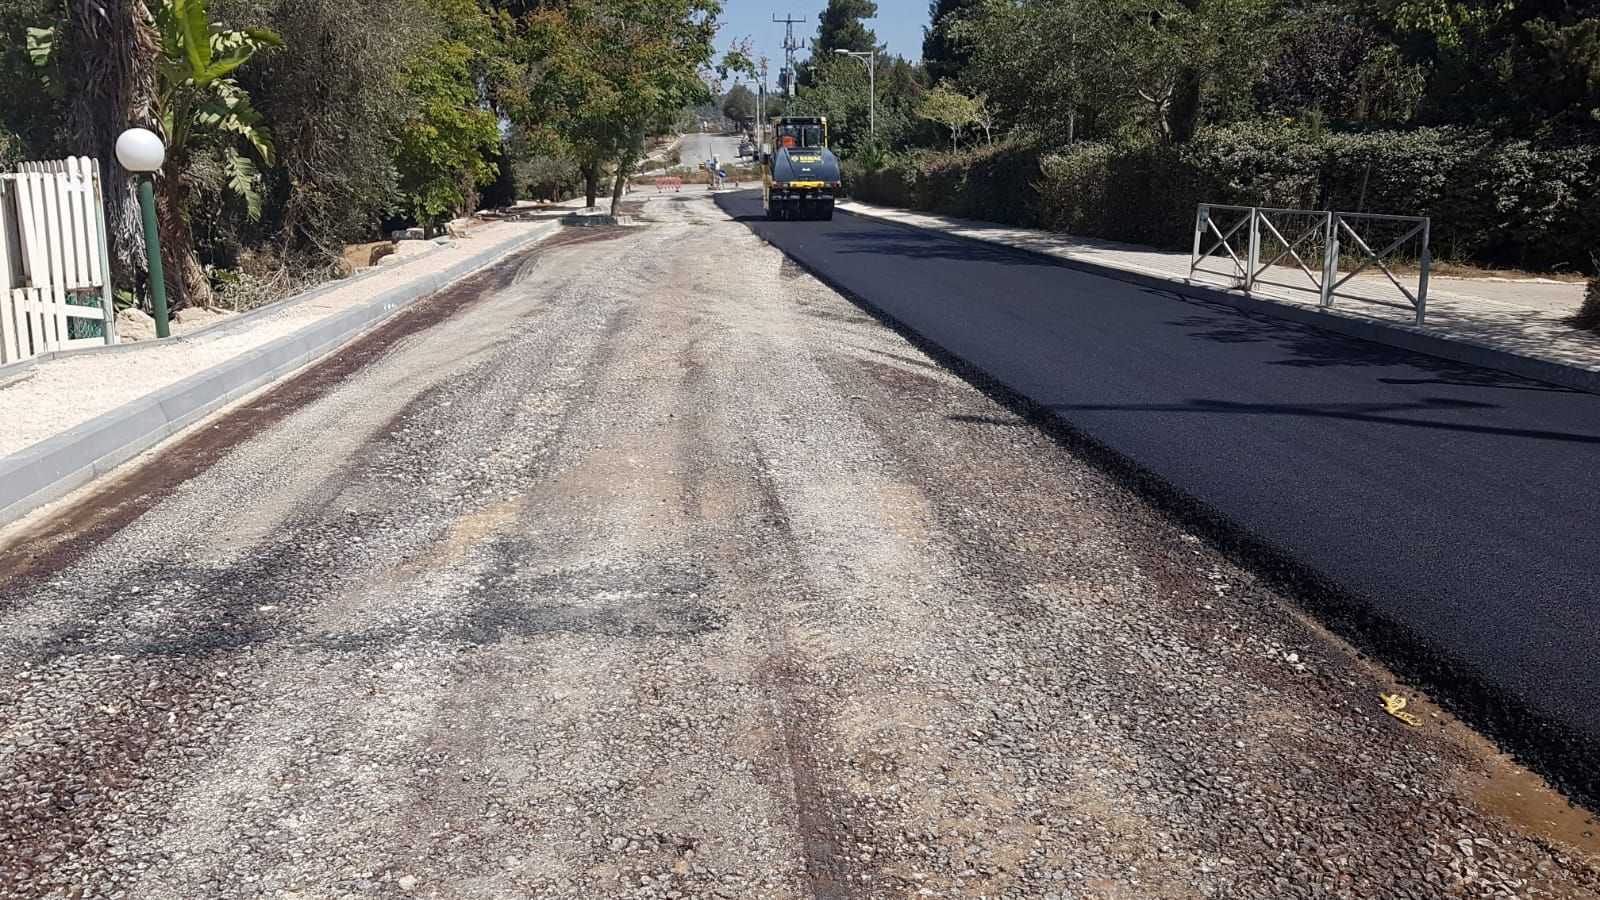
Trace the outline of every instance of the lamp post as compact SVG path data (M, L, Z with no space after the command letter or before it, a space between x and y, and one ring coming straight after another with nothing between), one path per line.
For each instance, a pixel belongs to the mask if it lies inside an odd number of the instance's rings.
M160 169L164 161L165 149L161 139L154 133L144 128L130 128L122 133L116 141L115 152L119 163L126 169L137 176L148 264L148 271L157 338L167 338L170 333L169 318L153 185L153 174Z
M765 116L767 87L768 65L766 58L762 57L759 68L760 76L757 97L757 106L756 141L755 156L758 162L761 161L765 145L765 136L767 121Z
M869 51L852 51L842 48L836 48L835 53L860 60L868 67L869 73L869 135L875 142L875 71L876 49Z

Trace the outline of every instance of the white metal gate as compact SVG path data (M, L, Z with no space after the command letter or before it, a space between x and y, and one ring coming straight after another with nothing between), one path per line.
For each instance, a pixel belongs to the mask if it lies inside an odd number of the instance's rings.
M0 363L16 362L48 351L115 343L115 316L107 251L103 195L98 162L84 156L55 161L22 163L16 173L0 173Z

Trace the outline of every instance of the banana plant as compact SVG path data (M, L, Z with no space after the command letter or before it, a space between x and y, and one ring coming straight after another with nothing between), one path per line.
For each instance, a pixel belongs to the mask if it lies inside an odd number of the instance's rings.
M273 165L273 147L270 135L246 93L231 76L263 48L282 46L279 36L263 29L227 30L210 21L205 0L164 0L155 6L155 19L160 41L159 71L161 123L168 139L169 151L180 161L191 149L191 140L201 134L233 135L248 148L248 155L240 153L237 146L224 144L219 150L229 189L243 199L250 219L258 220L261 212L260 167Z
M248 147L249 155L240 153L236 146L224 145L218 149L229 189L245 201L249 218L258 220L261 209L261 167L273 165L273 146L269 131L232 74L261 50L283 44L275 33L262 29L228 30L210 21L205 0L161 0L153 5L155 23L160 39L158 66L161 125L176 172L182 172L185 160L196 147L190 141L202 135L233 135ZM38 68L48 90L56 86L54 75L56 27L28 28L26 53Z

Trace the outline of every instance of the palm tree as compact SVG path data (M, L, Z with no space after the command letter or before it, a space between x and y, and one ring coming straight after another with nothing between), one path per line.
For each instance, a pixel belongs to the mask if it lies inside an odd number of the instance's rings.
M115 161L115 140L127 127L143 126L165 134L169 157L156 182L164 265L175 310L187 304L209 305L213 291L196 255L187 213L189 165L202 153L214 154L228 178L228 188L244 200L251 219L260 216L260 167L272 163L272 144L247 96L230 76L260 49L280 43L270 31L228 31L210 23L204 0L157 0L154 16L143 0L68 0L58 39L55 29L35 29L30 50L40 64L53 67L70 102L69 124L79 146L95 154L102 162L107 189L108 233L120 283L132 284L143 271L144 242L133 182Z
M134 284L144 272L144 241L135 185L115 159L115 139L129 126L156 124L158 38L144 0L68 0L59 45L59 73L67 86L68 124L78 148L100 160L106 195L108 237L116 279L123 284ZM174 258L166 263L170 279L179 269ZM179 245L167 245L167 257Z

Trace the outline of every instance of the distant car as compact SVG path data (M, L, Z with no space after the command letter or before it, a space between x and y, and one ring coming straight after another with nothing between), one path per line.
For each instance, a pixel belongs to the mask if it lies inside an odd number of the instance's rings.
M747 140L740 143L738 149L738 156L742 158L755 155L755 148L752 142Z

